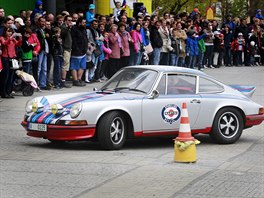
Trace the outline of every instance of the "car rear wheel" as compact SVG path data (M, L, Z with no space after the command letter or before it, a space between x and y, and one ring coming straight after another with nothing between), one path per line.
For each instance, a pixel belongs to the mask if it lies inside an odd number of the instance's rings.
M215 117L212 130L210 134L213 140L218 143L223 144L231 144L236 142L240 137L242 133L244 127L242 115L241 114L237 109L233 108L225 108L220 110L219 111Z
M100 144L103 149L112 150L116 150L122 148L126 138L126 125L125 120L121 113L117 112L109 112L103 116L99 122L97 127L98 139Z

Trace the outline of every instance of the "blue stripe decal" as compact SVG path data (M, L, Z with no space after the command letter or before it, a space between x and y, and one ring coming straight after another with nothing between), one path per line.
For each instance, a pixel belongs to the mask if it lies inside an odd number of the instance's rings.
M94 97L93 97L90 95L85 94L85 95L74 98L69 99L62 102L62 105L63 107L68 109L72 107L75 103L79 102L83 102L88 100L92 100L102 97L103 95L101 94ZM60 117L62 115L57 116L51 113L45 117L42 122L43 123L47 124L51 123L53 119L56 119ZM69 110L67 113L62 116L64 116L69 114L70 112ZM63 105L63 103L66 104L68 105ZM79 101L75 101L79 99L80 99ZM70 104L67 104L68 103Z

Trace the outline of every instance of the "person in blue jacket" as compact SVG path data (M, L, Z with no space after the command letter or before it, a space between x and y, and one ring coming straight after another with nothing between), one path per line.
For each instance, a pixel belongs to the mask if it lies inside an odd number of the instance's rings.
M188 33L188 37L186 43L186 52L188 57L189 55L189 62L188 67L193 69L196 64L196 59L199 54L199 52L198 41L206 37L206 34L204 34L200 36L198 36L196 31L192 30L191 29Z
M42 15L43 15L47 12L43 11L43 2L40 0L36 0L35 8L34 9L30 16L31 23L33 24L35 23L34 18L37 13L41 14Z
M264 19L264 17L261 12L261 9L258 9L256 12L256 13L255 17L259 19Z
M90 27L91 22L95 19L95 5L94 4L90 4L89 7L89 9L86 13L86 27Z

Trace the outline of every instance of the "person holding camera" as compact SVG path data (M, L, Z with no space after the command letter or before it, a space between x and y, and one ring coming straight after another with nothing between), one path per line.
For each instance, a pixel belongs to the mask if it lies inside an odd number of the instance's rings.
M14 71L12 68L11 60L16 58L17 57L16 52L16 47L20 47L22 43L21 34L17 33L16 32L15 34L13 29L9 27L10 28L5 27L3 33L3 37L0 37L0 42L2 45L2 58L3 70L1 73L1 97L4 98L15 98L12 94L13 86L13 81ZM17 41L16 37L20 37Z

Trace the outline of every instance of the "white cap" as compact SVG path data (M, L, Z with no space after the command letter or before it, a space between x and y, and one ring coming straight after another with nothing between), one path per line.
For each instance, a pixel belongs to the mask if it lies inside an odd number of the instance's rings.
M255 46L255 42L253 41L251 41L250 44L251 46Z
M214 31L214 35L219 35L221 33L218 31Z
M239 34L238 32L238 36L242 36L244 35L240 32Z
M22 26L24 26L25 25L22 18L19 17L15 19L15 22L17 22Z

